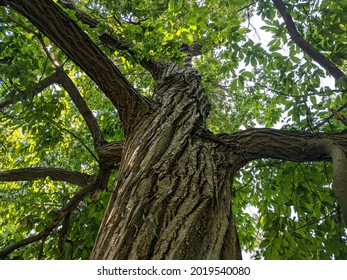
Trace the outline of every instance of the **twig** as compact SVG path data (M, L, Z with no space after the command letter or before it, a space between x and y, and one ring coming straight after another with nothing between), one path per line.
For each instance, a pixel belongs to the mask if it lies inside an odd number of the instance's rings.
M24 92L20 92L18 100L22 100L29 96L28 95L32 94L34 95L39 93L50 86L59 82L59 78L56 72L51 75L40 81L32 88L34 89L28 89ZM15 99L17 102L17 98L12 98L14 99L9 99L1 101L0 102L0 110L3 109L8 106L15 103Z
M65 246L66 240L68 236L70 224L71 212L69 212L64 218L62 226L61 230L60 228L59 237L58 246L60 253L63 253Z
M340 121L346 126L347 126L347 118L345 117L341 114L335 109L331 109L331 111L335 118Z
M259 1L255 1L251 3L237 10L236 9L236 13L240 12L246 9L247 9L258 2Z
M52 119L47 116L45 116L46 118L52 122L52 124L56 126L60 129L68 133L73 137L80 142L82 146L86 149L95 160L98 161L98 158L90 148L85 144L81 138L74 133L68 129L64 127L61 126Z
M314 125L313 129L317 129L318 128L324 124L328 122L333 118L334 118L334 114L333 113L330 115L322 121L315 126ZM337 112L339 112L346 108L347 108L347 103L344 104L336 109Z

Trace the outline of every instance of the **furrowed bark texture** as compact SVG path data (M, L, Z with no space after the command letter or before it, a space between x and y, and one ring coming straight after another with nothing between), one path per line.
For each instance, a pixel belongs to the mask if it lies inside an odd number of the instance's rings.
M171 75L164 73L165 78L158 82L156 94L157 109L155 113L145 118L125 143L121 171L97 238L91 258L96 259L237 259L241 258L234 221L231 212L231 193L230 189L233 172L233 160L225 157L224 146L201 138L198 134L203 131L208 104L202 92L199 79L188 73L178 73ZM175 72L174 68L168 70Z

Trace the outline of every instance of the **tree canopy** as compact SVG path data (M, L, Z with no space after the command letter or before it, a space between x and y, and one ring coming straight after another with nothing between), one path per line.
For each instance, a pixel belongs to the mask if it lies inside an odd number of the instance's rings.
M340 132L347 142L345 111L347 107L347 7L346 0L269 1L211 0L123 0L119 1L69 0L46 1L48 10L28 12L22 1L0 0L0 236L0 257L11 259L88 259L114 183L118 175L121 151L127 131L125 123L132 121L124 116L123 111L128 109L119 105L110 87L117 88L121 96L123 91L140 93L143 98L136 101L145 104L152 98L155 84L149 69L152 61L174 61L179 64L185 64L185 57L190 56L201 80L211 106L211 112L207 119L208 130L220 135L256 128L279 128L283 130L322 133ZM333 164L329 161L322 161L302 163L272 159L253 160L242 168L232 187L233 199L232 207L242 248L256 259L347 259L347 233L341 204L333 187ZM40 13L49 15L62 24L51 28L40 25ZM75 58L89 51L83 63L75 63ZM79 45L75 34L79 34L89 46ZM86 65L103 64L102 73ZM58 36L68 37L72 45L64 45ZM55 37L48 34L53 28L62 34ZM32 5L43 1L35 0ZM128 107L137 105L129 102Z

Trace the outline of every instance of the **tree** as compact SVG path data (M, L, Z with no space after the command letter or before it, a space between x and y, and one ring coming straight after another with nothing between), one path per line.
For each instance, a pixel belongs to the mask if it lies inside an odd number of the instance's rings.
M342 111L346 108L346 19L347 5L345 1L213 1L144 0L140 1L1 0L1 17L1 163L0 242L2 258L66 258L119 259L241 259L241 249L254 252L254 258L280 259L343 259L347 257L346 241L347 201L347 134L343 130L347 123ZM250 35L257 32L251 22L254 12L264 21L263 30L272 34L272 39L265 48ZM324 78L330 76L336 80L336 86L324 86ZM256 206L256 215L245 211L248 206ZM273 129L280 124L282 129Z

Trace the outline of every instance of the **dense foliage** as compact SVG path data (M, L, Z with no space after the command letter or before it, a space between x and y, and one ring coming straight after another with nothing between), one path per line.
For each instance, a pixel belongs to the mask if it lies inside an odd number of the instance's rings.
M138 91L148 98L152 95L154 85L151 76L140 64L143 59L174 60L182 64L184 55L181 51L185 45L197 44L202 47L202 55L194 57L194 63L200 74L212 107L208 122L209 129L216 133L230 133L251 127L280 127L287 130L302 130L314 132L342 132L347 124L343 117L343 110L347 107L346 84L343 78L333 81L327 72L292 40L282 19L272 1L207 0L203 1L155 0L110 1L78 0L73 10L70 1L55 1L90 37L109 57ZM21 240L42 232L57 219L60 210L82 188L78 185L45 177L33 180L7 179L5 170L34 167L59 168L94 175L98 167L97 157L87 125L68 93L56 78L56 66L62 66L91 110L106 140L112 142L123 140L124 134L119 117L111 103L85 73L26 19L10 8L0 7L0 171L0 244L0 251ZM264 160L247 164L233 184L233 212L236 218L240 240L245 251L251 253L253 258L278 259L347 259L347 234L331 183L332 166L329 162L309 163L282 162L274 160ZM117 172L116 164L106 187L84 198L72 212L47 235L43 235L38 241L19 248L6 257L12 259L85 259L89 257ZM285 3L298 31L307 42L332 62L343 72L347 73L347 1L318 0L298 1L289 0ZM105 35L121 39L127 47L114 49L104 40Z

